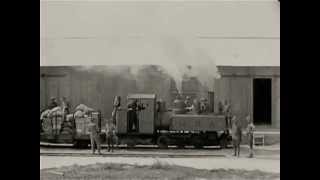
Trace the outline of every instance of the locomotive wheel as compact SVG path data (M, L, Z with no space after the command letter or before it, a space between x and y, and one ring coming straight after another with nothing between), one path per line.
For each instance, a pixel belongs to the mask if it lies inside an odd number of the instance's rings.
M194 146L196 149L200 149L203 148L204 144L203 140L199 137L194 137L192 140L192 142Z
M168 144L169 140L166 136L160 136L157 141L157 146L158 144L159 148L165 149L168 148Z
M78 149L83 149L88 148L88 144L89 146L88 142L81 140L76 141L74 143L74 147L76 147Z
M128 140L127 143L127 147L129 148L133 148L136 144L137 143L133 140Z
M227 147L228 142L226 137L222 137L219 142L221 150L222 149L226 149Z

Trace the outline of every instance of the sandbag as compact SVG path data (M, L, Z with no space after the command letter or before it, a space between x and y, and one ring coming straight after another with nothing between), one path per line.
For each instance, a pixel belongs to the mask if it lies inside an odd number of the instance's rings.
M44 131L44 132L48 133L52 133L51 132L53 128L53 126L52 122L50 118L45 117L44 119L43 117L42 127Z
M67 121L71 122L73 119L73 114L69 114L67 115L66 116L66 121Z
M79 110L78 110L74 113L74 117L77 118L83 118L85 114L83 111Z
M59 107L56 107L50 110L49 114L47 115L51 118L52 118L56 116L62 116L63 115L63 111L62 111L61 107L57 106Z
M87 114L88 113L93 111L95 110L83 104L79 104L75 109L77 112L79 110Z
M40 119L44 119L49 117L50 110L48 109L44 111L41 113Z

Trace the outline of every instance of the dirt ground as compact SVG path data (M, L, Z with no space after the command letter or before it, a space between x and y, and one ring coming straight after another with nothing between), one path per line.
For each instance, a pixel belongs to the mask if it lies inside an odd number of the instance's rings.
M101 163L81 166L77 165L57 168L53 168L41 170L40 175L40 179L44 180L59 179L214 179L229 179L266 179L270 180L275 179L280 179L280 173L270 173L264 172L257 170L249 171L245 170L227 169L219 169L207 170L171 165L158 161L149 166L143 165L118 164L106 163L103 164Z
M280 179L280 146L273 146L257 147L255 150L255 158L247 158L248 150L246 146L241 147L242 152L239 158L232 156L232 149L216 150L218 149L204 149L200 150L192 149L169 149L165 150L153 149L135 149L131 150L123 149L119 149L111 154L105 150L102 151L103 156L91 156L90 149L81 150L69 149L54 149L40 148L40 179ZM182 154L209 155L206 157L161 157L160 154ZM78 153L78 156L71 156L41 155L47 152L62 153ZM153 154L153 157L146 157L145 154ZM123 156L123 154L130 154L133 156L127 157ZM225 155L223 156L214 156L216 155Z

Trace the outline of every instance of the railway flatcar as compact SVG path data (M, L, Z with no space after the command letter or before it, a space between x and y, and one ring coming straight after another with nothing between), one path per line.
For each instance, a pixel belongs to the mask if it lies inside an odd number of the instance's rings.
M45 118L41 119L40 126L40 141L43 142L63 144L72 144L76 147L82 148L87 147L90 142L90 134L88 130L88 125L92 117L98 126L99 131L103 134L103 130L101 127L101 111L90 111L87 115L79 117L75 115L75 113L67 115L68 116L64 117L60 114L54 114ZM101 135L102 141L105 141L105 136Z

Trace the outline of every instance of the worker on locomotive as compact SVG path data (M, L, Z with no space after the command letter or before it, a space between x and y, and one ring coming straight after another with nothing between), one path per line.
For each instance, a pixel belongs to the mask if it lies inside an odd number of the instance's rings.
M129 131L132 132L138 132L138 125L139 127L138 121L138 117L137 112L142 110L146 108L143 105L143 104L138 103L137 99L132 99L131 101L130 99L127 105L128 111L127 110L127 115L129 122Z

